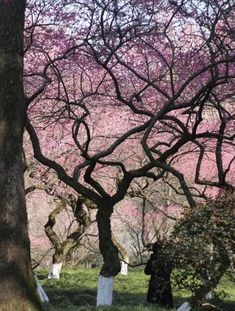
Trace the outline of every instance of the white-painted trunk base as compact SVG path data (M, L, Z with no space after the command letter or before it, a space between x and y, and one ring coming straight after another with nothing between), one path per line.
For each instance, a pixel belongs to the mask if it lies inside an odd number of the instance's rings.
M98 281L97 300L97 306L104 305L112 305L113 287L114 277L105 277L101 275L100 274Z
M36 276L35 277L37 288L37 292L42 303L49 302L49 299L46 293L40 284Z
M128 273L128 264L125 262L121 261L121 269L120 274L125 275L129 274Z
M62 263L58 263L56 264L52 264L48 275L48 279L58 279L60 278L60 274L62 266Z
M189 303L188 302L184 302L177 310L178 311L190 311L191 309L191 307ZM213 299L214 297L213 293L210 291L210 292L206 294L205 298L208 300Z
M207 293L205 297L207 300L210 300L214 298L214 296L212 292L211 291Z
M190 311L191 309L191 307L189 303L188 302L184 302L177 310L178 311Z

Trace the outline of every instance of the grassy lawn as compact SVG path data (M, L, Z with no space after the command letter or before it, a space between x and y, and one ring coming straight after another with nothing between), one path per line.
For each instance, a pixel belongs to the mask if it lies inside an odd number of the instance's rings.
M45 305L45 311L86 311L101 310L120 311L137 311L141 310L146 311L156 310L161 311L166 310L157 306L146 303L146 295L149 277L145 275L142 270L130 269L128 276L117 275L114 285L113 307L95 307L96 301L96 289L99 270L97 269L77 269L62 269L61 280L47 280L47 271L43 270L38 270L37 275L40 282L50 299L50 303ZM235 290L234 285L230 279L225 278L217 291L221 292L222 291L227 294L224 299L225 303L222 310L231 311L235 310ZM173 290L175 307L178 307L188 296L187 292Z

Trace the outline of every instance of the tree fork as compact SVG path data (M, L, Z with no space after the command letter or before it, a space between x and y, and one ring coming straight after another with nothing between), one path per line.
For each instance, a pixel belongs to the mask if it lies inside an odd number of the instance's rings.
M79 242L87 228L91 225L91 221L89 212L84 211L83 204L89 204L88 209L93 208L94 204L90 201L83 197L79 196L77 199L74 195L70 194L67 199L60 197L60 200L56 207L49 215L47 223L44 227L46 235L52 244L55 251L53 255L52 265L49 274L48 278L59 278L61 268L69 252L74 248L79 245ZM77 228L68 235L64 241L61 240L53 229L56 223L56 218L60 212L62 212L66 207L67 203L72 209L75 218L77 222Z
M37 311L42 310L40 301L36 291L36 284L31 266L30 249L27 227L27 219L23 175L22 147L24 123L26 109L23 85L23 32L24 24L25 0L12 0L6 1L0 0L0 255L0 311Z

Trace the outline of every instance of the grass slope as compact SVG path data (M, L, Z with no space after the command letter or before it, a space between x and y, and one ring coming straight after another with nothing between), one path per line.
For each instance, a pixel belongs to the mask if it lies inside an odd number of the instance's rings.
M155 305L148 304L146 301L146 296L149 277L145 275L142 270L130 270L127 276L117 275L114 285L113 306L111 307L95 307L96 301L96 290L99 270L97 269L63 269L60 280L47 280L47 273L44 269L37 272L38 279L49 297L50 303L45 305L45 311L92 311L96 310L103 311L147 311L156 310L161 311L166 310ZM235 290L233 282L227 278L222 283L219 289L220 290L230 295L225 297L225 303L222 307L222 310L227 311L235 310ZM174 290L174 303L177 308L189 296L186 292Z

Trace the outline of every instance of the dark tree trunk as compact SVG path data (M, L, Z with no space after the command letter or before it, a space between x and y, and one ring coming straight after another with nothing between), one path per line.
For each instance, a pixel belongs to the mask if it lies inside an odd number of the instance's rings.
M52 257L52 263L55 264L59 264L63 263L66 256L66 252L65 252L63 247L62 246L58 249L55 249L55 252Z
M111 217L113 209L110 207L103 207L98 209L97 216L96 215L99 234L99 246L103 259L104 262L100 272L101 275L105 277L113 277L117 275L120 271L121 267L118 253L118 249L114 244L112 240L111 223Z
M42 310L36 290L36 285L31 267L30 250L27 227L27 220L23 176L22 149L22 145L25 111L25 101L22 78L23 72L23 33L25 1L17 0L4 1L0 0L0 311L27 311Z
M107 206L103 206L98 208L97 216L96 216L99 234L99 247L104 261L100 272L98 284L97 297L97 306L102 305L112 305L113 281L115 276L120 272L121 268L118 252L118 248L114 244L112 240L111 221L111 216L113 211L113 207L108 205Z

